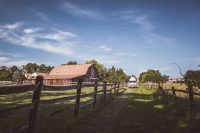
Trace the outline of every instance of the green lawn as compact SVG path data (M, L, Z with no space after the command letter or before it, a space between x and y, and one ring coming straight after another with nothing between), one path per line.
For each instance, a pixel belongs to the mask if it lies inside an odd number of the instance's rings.
M129 89L124 95L120 95L98 106L97 110L93 110L90 108L82 108L79 119L74 119L72 114L69 113L54 117L50 119L45 122L39 122L35 132L40 133L47 132L51 133L56 132L64 133L66 132L75 133L86 133L90 132L101 133L141 133L177 133L196 133L200 131L200 106L195 106L194 110L190 110L185 99L179 99L178 103L174 102L173 98L167 97L163 97L159 96L155 89L153 90L145 88L139 88L135 89Z
M176 103L172 97L163 97L157 94L156 90L142 87L138 88L129 89L123 94L115 96L110 97L104 102L98 102L97 108L93 110L92 106L86 107L81 107L79 117L75 119L73 116L73 112L69 112L54 116L48 119L43 120L36 123L36 127L35 132L40 133L48 132L49 133L53 133L57 132L62 133L68 132L73 133L94 133L92 132L99 133L141 133L172 133L198 133L200 130L200 106L196 105L193 110L190 109L186 99L178 99ZM65 108L71 104L74 104L74 100L66 102L55 104L40 106L39 111L39 116L44 116L49 113L62 108ZM17 113L10 117L10 119L6 118L4 121L0 120L1 129L7 127L8 127L10 121L13 124L19 122L19 119L27 119L22 117L28 116L24 113L24 114ZM87 101L92 100L91 98L86 98L81 101ZM17 120L16 115L19 115ZM2 125L3 121L5 123Z
M32 100L33 91L28 91L28 92L22 93L17 93L6 95L0 95L0 110L9 108L13 107L17 107L23 105L30 104ZM29 110L23 110L21 111L15 111L9 115L7 115L3 117L0 118L0 131L16 125L18 125L27 121L28 121L29 114ZM39 106L38 115L40 117L44 117L53 112L59 110L64 109L70 106L74 106L75 102L75 100L70 100L68 101L51 104L43 105ZM76 90L71 90L51 91L46 91L42 90L41 96L41 100L46 100L53 99L70 96L76 95ZM81 94L85 94L89 93L94 92L94 87L84 87L86 88L82 88ZM81 102L85 102L93 100L93 97L90 96L90 97L81 98ZM102 87L98 87L98 90L102 90Z

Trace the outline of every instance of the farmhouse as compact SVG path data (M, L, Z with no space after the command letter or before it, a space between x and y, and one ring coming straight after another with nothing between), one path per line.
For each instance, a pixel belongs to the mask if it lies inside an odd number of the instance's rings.
M52 71L48 74L50 75L44 76L44 84L47 85L68 85L72 82L78 82L79 79L82 79L84 83L85 82L91 82L100 78L99 74L96 68L93 64L80 64L76 65L64 65L58 66L52 69Z

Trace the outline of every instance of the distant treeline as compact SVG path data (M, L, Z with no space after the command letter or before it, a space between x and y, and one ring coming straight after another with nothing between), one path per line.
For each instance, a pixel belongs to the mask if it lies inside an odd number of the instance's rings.
M35 72L45 73L49 73L54 67L55 66L49 66L49 65L32 63L27 63L27 64L20 67L14 66L16 65L9 67L5 66L1 66L0 69L0 81L21 81L26 79L25 74L31 74ZM101 64L95 60L90 60L85 62L87 64L89 64L90 63L95 65L100 75L100 79L101 81L116 82L126 82L129 80L130 76L125 73L124 72L122 68L115 68L113 65L111 68L107 68L102 64ZM78 64L77 61L69 61L66 63L60 65L67 65Z

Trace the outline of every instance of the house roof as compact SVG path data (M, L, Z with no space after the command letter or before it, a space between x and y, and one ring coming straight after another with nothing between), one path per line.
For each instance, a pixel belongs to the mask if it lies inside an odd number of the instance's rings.
M34 72L31 76L35 77L40 76L44 77L48 75L47 73L35 72Z
M82 76L86 75L89 68L90 67L94 64L80 64L78 65L64 65L58 66L52 69L52 70L49 74L49 76L44 77L46 78L55 77L59 78L58 77L60 78L62 78L60 77L69 79Z

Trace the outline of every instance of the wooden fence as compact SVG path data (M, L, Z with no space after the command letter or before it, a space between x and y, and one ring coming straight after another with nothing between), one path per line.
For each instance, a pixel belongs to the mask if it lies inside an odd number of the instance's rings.
M35 125L37 120L39 120L38 116L37 116L39 105L51 104L56 103L72 100L75 100L75 105L64 109L62 109L52 113L48 116L46 118L65 112L74 110L74 117L78 117L79 113L79 108L85 106L87 106L93 104L94 109L96 106L98 93L103 93L103 101L105 101L108 93L110 97L111 95L117 92L119 92L121 84L119 83L106 83L108 82L98 83L97 81L92 83L85 83L80 80L79 82L74 84L70 86L44 86L43 83L43 78L39 76L36 78L36 82L35 85L17 86L11 87L13 86L7 87L1 87L0 90L0 95L3 95L15 93L20 93L28 91L34 91L32 98L32 102L31 104L27 104L22 106L14 107L7 109L0 110L0 116L10 115L11 114L16 111L26 110L26 109L30 110L29 115L29 121L25 123L17 125L17 126L3 132L11 132L14 130L26 130L30 133L32 133L34 130ZM44 90L52 91L67 90L76 90L76 95L74 96L69 96L60 98L45 100L40 100L40 97L42 92L42 88L44 88ZM81 94L81 90L85 87L94 87L94 91L90 93L85 94ZM89 96L93 96L93 100L89 102L80 102L80 98L84 98ZM98 90L99 86L103 87L103 90ZM110 87L110 89L107 88Z
M178 102L178 98L183 98L187 100L188 100L189 105L191 109L192 109L195 104L198 105L200 105L200 93L198 92L194 92L194 90L192 86L190 86L184 90L180 89L176 89L173 87L170 89L166 89L160 88L159 90L158 84L156 87L156 84L153 88L151 85L151 88L156 89L158 89L160 93L161 94L165 96L172 96L176 102ZM149 86L144 85L147 87Z

